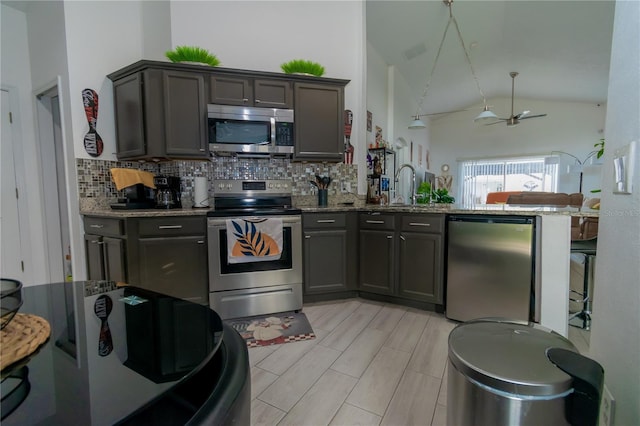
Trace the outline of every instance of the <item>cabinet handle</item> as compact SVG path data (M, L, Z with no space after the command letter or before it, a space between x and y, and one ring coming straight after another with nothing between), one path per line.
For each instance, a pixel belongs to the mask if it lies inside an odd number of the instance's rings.
M371 224L383 224L386 223L382 220L366 220L366 223Z
M389 239L393 239L393 236L391 235L387 235L387 237L385 238Z
M160 229L182 229L182 225L161 225L157 227Z
M411 226L422 226L429 227L432 225L429 223L420 223L412 222L408 224Z
M317 223L335 223L335 220L329 219L325 219L327 220L317 220Z
M311 236L307 235L305 235L305 239L311 239Z
M246 103L247 101L248 103L248 98L243 98L242 101Z
M260 103L262 102L258 99L255 99L255 103Z
M92 224L91 223L90 228L95 228L99 229L104 228L104 225L98 224Z
M93 244L96 244L101 245L106 244L102 241L99 241L95 240L90 242Z
M203 244L206 242L203 240L199 240L198 239L197 244Z
M200 152L204 152L206 150L204 148L200 148L199 150Z
M406 238L402 235L400 235L400 238L404 241L406 241Z

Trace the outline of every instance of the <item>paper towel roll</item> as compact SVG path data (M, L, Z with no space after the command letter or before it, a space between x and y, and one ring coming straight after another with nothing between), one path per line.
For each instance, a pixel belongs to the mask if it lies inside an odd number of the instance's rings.
M209 207L207 177L195 177L194 198L194 207Z

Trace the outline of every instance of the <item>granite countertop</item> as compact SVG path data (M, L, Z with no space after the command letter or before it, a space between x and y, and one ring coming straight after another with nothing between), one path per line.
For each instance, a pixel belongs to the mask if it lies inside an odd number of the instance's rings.
M353 211L375 212L386 213L434 213L457 214L484 214L507 215L521 215L525 216L538 215L566 215L578 217L598 217L600 211L586 208L564 207L538 206L533 205L519 206L502 204L482 205L478 205L470 207L465 207L455 204L409 205L389 205L381 206L373 204L368 204L361 206L345 206L339 205L323 207L302 207L302 212L330 212Z
M317 196L298 196L293 198L293 205L305 212L344 212L355 211L389 213L429 213L464 214L527 215L567 215L577 217L599 217L599 211L585 207L579 208L566 206L562 207L530 205L482 204L467 207L455 204L386 205L366 204L364 196L355 196L355 194L348 194L348 196L335 196L330 198L330 205L323 207L317 206ZM80 214L90 216L114 217L119 218L179 216L205 216L212 208L194 208L188 207L177 209L159 209L117 210L111 209L110 204L115 200L103 198L81 198L80 203Z
M338 204L324 207L312 206L297 206L305 213L362 211L367 212L392 213L429 213L452 214L481 214L504 215L520 215L524 216L539 215L567 215L577 217L598 217L600 211L586 208L538 206L531 205L519 206L501 204L489 205L478 205L471 207L464 207L454 204L414 205L393 205L381 206L372 204L358 205L346 205ZM205 216L210 209L204 208L158 209L126 210L116 210L103 206L95 206L91 208L83 208L80 213L87 216L115 217L119 218L179 216Z

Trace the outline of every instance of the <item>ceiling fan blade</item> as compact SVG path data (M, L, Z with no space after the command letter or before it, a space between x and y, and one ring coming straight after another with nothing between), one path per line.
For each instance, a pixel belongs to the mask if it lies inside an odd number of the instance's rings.
M538 115L533 115L520 118L521 120L524 119L535 118L547 116L547 114L536 114Z
M486 123L485 126L486 126L502 123L506 121L509 121L504 119L498 119L501 121L497 121L490 123Z
M515 116L516 119L519 119L525 116L531 112L529 110L525 110Z

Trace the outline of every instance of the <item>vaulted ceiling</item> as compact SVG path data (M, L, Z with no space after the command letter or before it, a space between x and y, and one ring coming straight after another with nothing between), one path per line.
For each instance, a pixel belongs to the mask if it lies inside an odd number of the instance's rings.
M515 80L516 101L520 97L548 100L592 102L597 103L606 102L615 1L572 0L568 1L512 0L507 1L455 0L451 9L457 21L480 85L491 106L491 98L511 96L511 70L521 73ZM449 7L441 0L390 1L380 0L366 0L367 40L388 65L393 65L409 84L418 103L427 83L449 16ZM457 34L455 26L451 23L422 108L423 113L439 112L462 108L482 101Z

